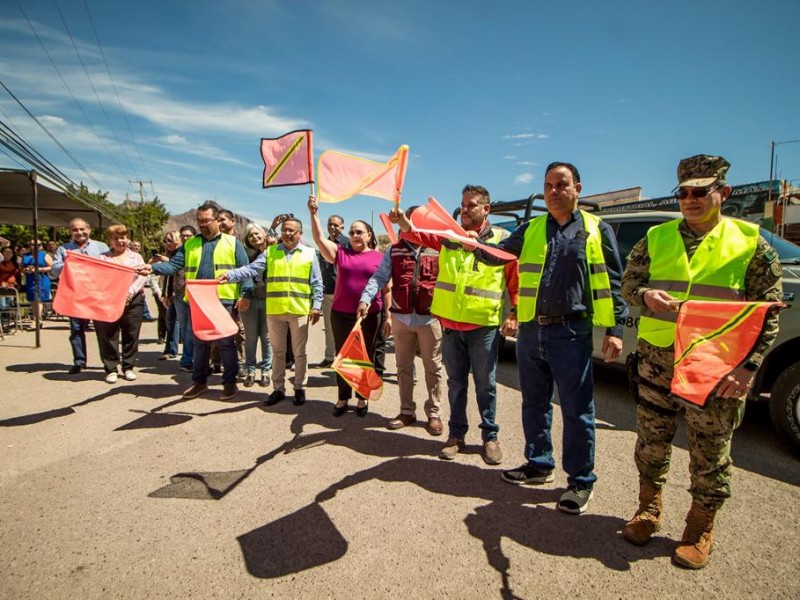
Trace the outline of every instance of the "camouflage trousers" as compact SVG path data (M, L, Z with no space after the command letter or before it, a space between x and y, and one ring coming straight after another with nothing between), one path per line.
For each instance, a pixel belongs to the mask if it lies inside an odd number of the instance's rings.
M665 484L670 464L672 441L677 430L678 418L682 413L685 421L690 461L691 494L694 500L708 510L717 510L731 494L730 487L732 468L730 449L733 432L740 424L744 413L745 399L712 397L704 410L692 408L668 393L673 372L674 348L657 348L640 340L637 349L639 356L638 372L641 380L652 384L648 386L640 381L639 393L642 400L637 407L637 441L635 451L635 460L641 480L660 488Z

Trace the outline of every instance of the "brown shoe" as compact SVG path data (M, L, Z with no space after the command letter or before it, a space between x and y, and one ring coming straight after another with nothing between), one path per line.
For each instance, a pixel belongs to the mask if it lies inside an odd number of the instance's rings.
M433 436L440 436L443 432L443 427L441 419L437 416L432 416L428 418L427 431Z
M193 399L198 397L202 394L208 390L208 386L204 384L198 384L194 384L183 393L182 398L185 399Z
M656 532L660 529L662 509L662 494L661 489L654 486L649 482L641 481L640 486L638 510L632 519L626 523L622 531L623 538L633 544L641 546L647 544Z
M391 430L396 430L414 424L417 420L415 415L403 414L399 414L398 416L388 422L387 428Z
M453 460L456 456L465 446L464 440L450 437L447 441L439 453L439 458L446 460Z
M499 465L502 461L503 455L499 443L495 440L489 440L484 443L482 455L484 462L490 465Z
M234 383L229 384L224 384L222 393L219 400L226 401L235 398L239 391L238 386Z
M697 504L693 503L686 518L686 527L683 533L682 540L678 543L672 558L674 564L691 569L702 569L708 564L709 556L713 549L713 531L714 519L716 511L712 510L707 510Z

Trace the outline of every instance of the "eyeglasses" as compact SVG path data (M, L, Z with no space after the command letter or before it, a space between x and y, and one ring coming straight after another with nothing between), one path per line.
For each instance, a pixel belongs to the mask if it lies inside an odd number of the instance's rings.
M705 187L696 187L692 188L686 187L681 187L674 195L677 200L685 200L690 196L696 199L701 199L706 197L710 193L719 188L719 185L713 185Z
M217 219L209 218L211 219L197 219L197 222L199 226L207 225L215 221L217 221Z
M293 235L300 232L300 230L288 229L282 229L282 235Z
M363 235L367 233L367 231L363 230L352 230L348 232L350 236L359 236Z

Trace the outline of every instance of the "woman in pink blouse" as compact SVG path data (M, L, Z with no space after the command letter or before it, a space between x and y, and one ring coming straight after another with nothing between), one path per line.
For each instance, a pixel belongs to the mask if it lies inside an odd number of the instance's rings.
M313 237L323 259L336 266L337 275L331 314L331 318L336 352L338 353L349 335L356 321L356 314L361 293L372 275L377 271L383 257L381 253L375 250L377 242L374 232L369 224L360 220L353 221L350 225L349 234L349 244L338 245L326 237L317 212L318 207L316 198L310 195L308 205L311 217ZM368 314L361 322L363 337L369 358L373 363L381 310L391 305L389 288L385 288L382 295L376 296L369 309ZM349 400L352 396L352 390L346 381L337 374L338 400L333 411L334 416L340 416L346 412ZM368 404L366 399L358 395L357 416L364 417L368 411Z
M115 322L94 321L100 356L107 374L106 382L112 384L118 381L118 366L121 362L123 377L130 382L138 378L133 369L138 351L139 334L143 317L144 298L143 289L147 278L132 273L132 279L125 308L121 317ZM146 264L140 254L129 249L129 229L124 225L112 225L107 230L110 249L100 257L124 266L135 267ZM120 334L122 351L120 355Z

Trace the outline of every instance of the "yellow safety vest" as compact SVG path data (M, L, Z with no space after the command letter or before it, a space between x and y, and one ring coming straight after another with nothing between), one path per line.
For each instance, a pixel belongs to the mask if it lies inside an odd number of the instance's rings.
M435 285L431 310L431 314L453 321L484 326L496 326L500 324L503 295L506 285L504 266L490 266L475 260L473 253L462 249L450 249L443 245L439 254L439 274ZM507 231L497 228L492 228L492 235L486 242L496 244L509 235Z
M519 258L519 281L520 285L517 316L520 322L532 321L536 315L537 305L537 296L548 249L546 235L547 214L532 219L525 233L522 252ZM586 257L589 270L589 283L591 291L591 303L592 321L595 326L613 327L616 323L609 279L602 250L601 235L599 227L600 219L593 215L581 210L584 228L588 235L586 242Z
M649 277L649 286L654 289L664 290L679 300L689 299L719 301L745 300L746 294L745 277L747 268L756 250L760 230L756 224L724 218L721 222L708 233L696 249L690 261L678 228L682 220L678 219L650 228L647 234L647 247L650 258ZM637 336L658 347L667 347L674 344L677 313L654 313L645 306L642 312Z
M228 271L236 268L236 237L226 234L221 234L213 253L214 274L215 279ZM184 265L185 276L188 281L196 279L202 256L203 238L200 234L188 239L184 245L185 260ZM218 297L222 300L237 300L239 295L239 283L229 283L216 286ZM188 297L185 292L184 300L188 302Z
M309 315L312 305L310 279L315 252L311 247L299 246L291 256L290 261L286 260L286 252L276 244L269 247L267 251L266 302L267 315L285 314Z

